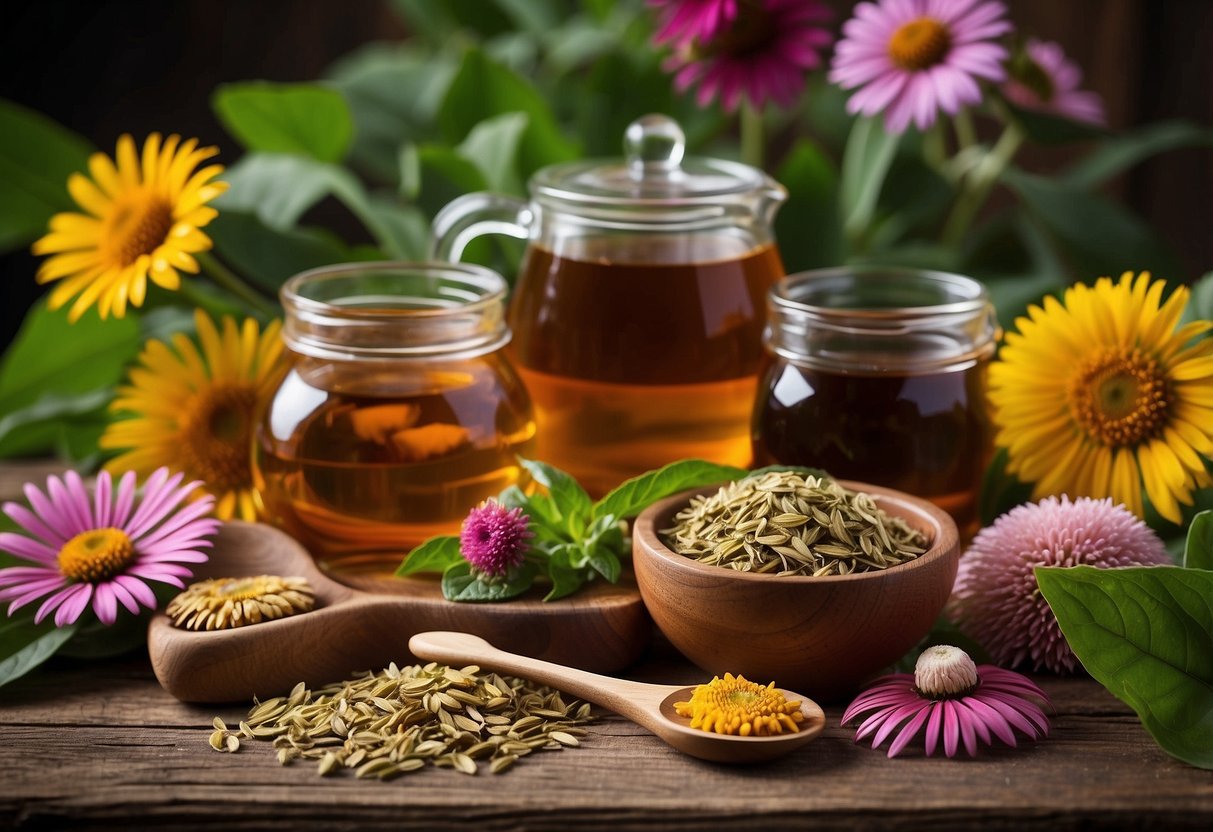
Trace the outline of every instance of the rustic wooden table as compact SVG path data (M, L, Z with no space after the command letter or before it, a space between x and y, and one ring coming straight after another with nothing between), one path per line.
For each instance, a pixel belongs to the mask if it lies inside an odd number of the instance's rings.
M984 749L977 759L924 758L919 751L894 760L852 741L853 730L839 727L840 707L827 707L828 727L817 741L782 761L746 768L719 766L681 756L635 725L608 714L592 726L582 748L533 755L502 775L465 776L448 769L429 769L385 783L342 776L320 779L310 762L280 767L268 742L247 742L237 754L215 753L207 744L213 715L234 726L248 705L192 706L177 702L159 687L143 654L90 663L60 658L0 691L0 733L9 748L0 775L0 824L24 829L148 828L306 829L471 828L483 829L660 828L969 829L1213 828L1213 775L1178 763L1159 750L1129 709L1089 679L1039 678L1055 707L1051 736L1015 749ZM659 640L629 675L644 681L684 684L702 682L704 676ZM14 493L3 485L35 471L0 468L0 494Z

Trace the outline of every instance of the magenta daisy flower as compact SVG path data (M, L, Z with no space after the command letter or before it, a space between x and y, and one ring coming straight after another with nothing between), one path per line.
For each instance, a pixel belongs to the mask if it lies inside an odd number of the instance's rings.
M477 570L489 576L503 577L511 568L520 565L523 561L533 534L529 529L529 520L521 508L507 509L496 501L488 500L472 510L463 522L460 537L460 551L464 558Z
M912 121L923 131L932 125L940 111L955 115L962 107L980 102L982 94L977 80L1003 81L1008 50L995 40L1012 29L1003 4L994 0L881 0L857 4L854 17L843 26L844 37L838 44L829 78L844 89L858 89L848 101L848 112L873 116L883 112L888 131L902 133Z
M1022 675L990 665L977 666L965 652L956 647L941 645L927 648L918 659L914 674L893 674L877 680L848 707L841 720L844 725L866 713L870 713L857 730L855 742L874 734L873 749L897 732L888 749L888 758L896 757L920 731L925 732L925 755L932 755L941 742L947 757L953 757L962 745L970 757L977 755L978 741L989 746L995 737L1010 747L1016 747L1016 729L1033 740L1048 733L1048 720L1040 705L1048 705L1048 698L1039 687Z
M1045 668L1055 672L1072 672L1079 666L1035 580L1034 567L1087 565L1106 567L1171 564L1161 539L1122 505L1113 505L1111 499L1080 498L1072 502L1065 496L1017 506L980 532L962 558L949 609L963 632L985 648L997 663L1012 667L1030 661L1035 669Z
M672 43L676 46L687 45L696 40L708 40L715 36L720 29L730 24L737 16L738 0L648 0L648 4L656 9L661 25L654 38L656 43Z
M754 108L761 108L768 99L783 107L791 106L802 91L806 73L823 65L821 50L832 42L833 35L819 24L832 18L832 10L820 0L739 0L734 16L719 15L713 32L690 39L680 38L678 49L665 66L674 73L674 87L681 93L698 84L697 102L706 108L717 96L727 112L736 110L744 94ZM709 27L702 25L696 31L707 32ZM697 21L707 21L706 12Z
M29 483L24 489L31 508L12 502L4 504L3 511L29 534L0 533L0 549L35 564L0 569L0 601L9 601L8 614L43 598L34 618L37 624L53 612L56 627L75 623L90 603L98 619L107 626L115 622L119 603L134 615L139 613L140 605L154 610L157 601L146 581L156 581L182 588L193 571L181 564L206 562L208 556L199 550L210 545L209 538L219 528L219 521L205 517L213 508L213 498L206 497L177 510L200 483L181 484L183 474L170 477L168 468L160 468L149 477L141 497L136 496L135 473L125 473L115 489L109 473L100 473L91 499L78 474L69 471L63 479L49 476L45 494Z
M1023 108L1052 113L1076 120L1102 125L1106 122L1101 98L1093 92L1078 89L1083 75L1077 64L1067 58L1059 44L1032 39L1027 41L1023 49L1009 64L1010 76L1002 87L1003 94L1013 103Z

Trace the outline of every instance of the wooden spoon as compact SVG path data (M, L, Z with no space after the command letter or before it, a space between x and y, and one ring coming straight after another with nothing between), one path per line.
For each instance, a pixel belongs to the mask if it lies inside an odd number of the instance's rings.
M720 763L753 763L765 761L790 753L817 737L825 726L825 714L815 702L794 692L780 690L789 701L800 700L803 718L799 732L757 737L715 734L691 728L689 719L677 715L673 703L688 700L695 688L650 684L608 677L500 650L480 637L463 632L423 632L409 639L409 649L417 657L455 666L474 664L514 674L564 691L613 711L648 729L676 749L694 757Z
M175 628L162 613L149 625L148 646L153 668L164 689L184 701L222 702L278 695L302 681L313 687L351 677L352 673L410 661L406 643L412 634L433 629L456 629L490 636L509 648L594 670L614 672L636 661L648 641L652 625L630 574L614 586L600 581L565 599L544 603L538 590L519 599L501 603L454 603L443 599L438 580L385 578L377 584L387 591L367 592L341 584L319 570L306 550L292 538L271 526L234 521L226 523L215 538L208 562L195 569L197 579L264 575L303 576L316 591L316 609L290 617L231 629L199 632Z

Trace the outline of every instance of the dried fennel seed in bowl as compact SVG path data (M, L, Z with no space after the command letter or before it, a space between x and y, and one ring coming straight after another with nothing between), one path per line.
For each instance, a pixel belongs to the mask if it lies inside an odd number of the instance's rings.
M739 571L815 577L880 570L912 560L925 552L928 544L923 534L877 507L871 495L849 491L830 479L805 476L792 472L770 472L732 482L711 495L697 496L674 517L675 525L660 532L665 543L675 552L698 561Z
M237 752L241 739L272 739L282 766L299 759L316 760L321 777L349 769L359 778L374 777L385 780L432 765L475 776L479 760L487 760L490 773L499 774L530 752L577 746L586 732L581 726L592 720L590 704L577 701L567 704L558 691L517 678L482 672L474 665L457 670L433 663L399 669L394 663L380 673L370 673L312 692L300 682L288 696L257 702L236 731L232 731L216 716L209 744L217 751Z

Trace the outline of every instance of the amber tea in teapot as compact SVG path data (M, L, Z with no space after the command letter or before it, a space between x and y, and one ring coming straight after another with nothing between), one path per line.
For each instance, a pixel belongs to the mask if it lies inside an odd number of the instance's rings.
M492 194L472 194L453 201L434 219L435 256L456 260L470 239L482 233L507 233L530 241L510 305L509 320L515 337L510 352L536 404L538 457L572 473L591 493L599 496L625 479L682 458L695 457L742 466L749 462L748 421L757 379L767 289L784 273L772 236L771 221L787 192L760 170L728 160L684 157L684 138L678 125L664 116L648 115L631 124L625 138L626 159L567 163L540 170L530 181L531 203Z
M680 458L703 458L744 467L750 459L748 416L756 388L766 290L784 273L779 256L772 243L751 247L737 239L721 238L703 240L595 240L566 243L560 256L537 244L527 253L508 315L516 337L510 350L537 410L539 458L558 461L593 492L602 493L629 477Z

